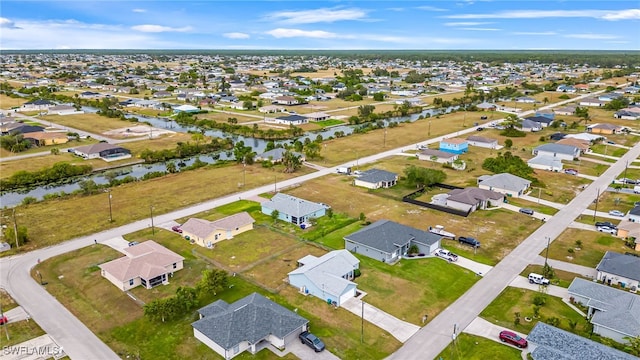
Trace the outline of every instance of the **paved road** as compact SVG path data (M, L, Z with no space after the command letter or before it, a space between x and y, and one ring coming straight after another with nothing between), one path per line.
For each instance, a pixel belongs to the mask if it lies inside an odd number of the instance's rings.
M461 330L466 328L491 301L497 297L500 293L528 264L533 263L538 255L547 246L546 237L555 240L573 220L583 212L592 202L595 198L599 189L605 189L611 181L624 171L625 163L636 159L640 153L640 142L630 150L573 200L527 238L469 290L424 327L389 358L406 360L419 359L433 359L451 342L452 330L456 324Z

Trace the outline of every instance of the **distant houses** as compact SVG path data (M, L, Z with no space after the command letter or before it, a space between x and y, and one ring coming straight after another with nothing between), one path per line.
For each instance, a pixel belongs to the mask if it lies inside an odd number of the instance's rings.
M99 158L106 161L113 161L125 159L131 157L131 153L130 150L123 148L119 146L107 143L98 143L90 145L82 146L75 148L71 150L74 154L84 158L85 159L92 159Z

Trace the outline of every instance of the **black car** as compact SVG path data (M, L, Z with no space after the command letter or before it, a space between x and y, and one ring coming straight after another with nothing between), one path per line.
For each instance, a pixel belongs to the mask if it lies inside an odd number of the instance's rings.
M325 344L317 337L311 333L307 331L306 331L299 334L299 338L303 344L305 344L311 348L316 352L320 352L324 350L325 348Z
M480 127L476 128L476 131L482 131L485 129L483 127Z
M473 246L474 247L480 247L480 242L474 238L470 237L460 236L458 239L459 243L461 243Z
M531 209L527 208L522 208L518 210L520 211L518 212L529 215L533 215L534 213L535 212Z
M617 226L610 222L606 221L607 222L596 222L595 225L596 228L601 227L608 227L613 229L617 229Z

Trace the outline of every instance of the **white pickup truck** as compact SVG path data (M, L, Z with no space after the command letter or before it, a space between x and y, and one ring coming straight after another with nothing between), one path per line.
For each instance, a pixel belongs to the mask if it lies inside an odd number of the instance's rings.
M455 254L450 252L450 251L443 249L438 249L437 251L436 249L435 255L451 262L454 262L458 260L458 256Z

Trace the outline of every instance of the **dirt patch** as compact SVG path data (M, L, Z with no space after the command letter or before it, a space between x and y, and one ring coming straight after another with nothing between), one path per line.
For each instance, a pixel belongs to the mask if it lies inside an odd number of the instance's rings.
M103 135L110 137L121 138L143 137L156 138L163 135L172 134L176 133L174 131L153 127L142 125L137 125L139 126L128 127L116 129L104 132Z

